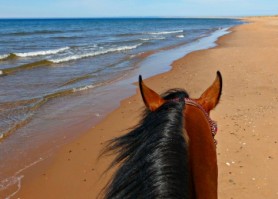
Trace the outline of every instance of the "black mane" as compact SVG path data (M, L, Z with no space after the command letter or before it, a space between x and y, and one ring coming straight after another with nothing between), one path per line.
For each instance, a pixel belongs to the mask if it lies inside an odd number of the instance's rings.
M109 142L104 153L111 152L117 154L111 165L111 167L119 164L119 168L108 185L105 190L105 199L134 199L138 198L143 199L165 198L170 199L180 199L191 198L190 187L190 178L188 154L188 148L184 136L184 122L183 111L185 104L183 99L189 95L184 91L175 89L168 92L161 96L165 99L170 100L153 112L146 110L142 120L138 126L125 135L114 139ZM169 99L181 99L172 101Z

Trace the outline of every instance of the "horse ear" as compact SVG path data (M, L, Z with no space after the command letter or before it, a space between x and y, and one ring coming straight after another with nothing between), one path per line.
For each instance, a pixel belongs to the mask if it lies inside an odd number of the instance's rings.
M156 92L149 88L143 83L141 75L139 77L139 83L141 95L146 106L150 111L154 111L158 108L163 104L164 104L165 100L164 99L160 97L160 95L156 93Z
M206 89L199 99L197 99L197 102L208 112L216 107L216 106L219 102L221 96L222 90L222 77L220 72L218 70L217 73L216 78L213 83L210 87Z

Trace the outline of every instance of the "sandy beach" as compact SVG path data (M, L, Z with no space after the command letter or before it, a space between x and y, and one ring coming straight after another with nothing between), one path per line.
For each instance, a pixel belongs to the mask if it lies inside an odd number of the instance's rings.
M278 17L255 17L244 19L250 23L234 27L231 34L221 37L216 48L194 52L174 62L170 71L144 80L147 85L160 93L172 88L185 88L193 99L197 97L213 82L217 69L222 72L224 86L221 101L217 108L211 112L213 119L217 121L219 130L216 139L218 140L219 194L219 199L259 199L263 198L272 199L278 198L278 175L276 171L278 163L278 125L277 121L278 105ZM102 175L113 157L109 157L98 160L98 156L106 141L114 137L126 133L127 129L137 124L144 106L137 89L136 95L122 101L120 106L91 130L61 149L52 157L24 171L20 190L13 198L29 199L36 198L96 198L111 176L112 171Z

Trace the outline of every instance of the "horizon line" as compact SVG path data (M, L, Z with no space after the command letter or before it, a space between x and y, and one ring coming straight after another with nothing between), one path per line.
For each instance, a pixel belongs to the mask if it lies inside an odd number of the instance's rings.
M203 19L214 18L220 18L218 19L225 18L235 18L254 17L265 17L278 16L276 15L248 15L244 16L104 16L86 17L0 17L0 21L2 19L119 19L132 18L136 19L145 18L159 18L164 19L162 18L167 18L172 19L170 18L176 19L197 18Z
M278 16L278 14L273 14L275 15L245 15L225 16L103 16L79 17L0 17L0 20L19 19L129 19L141 19L139 18L153 19L157 18L157 19L161 18L161 19L165 18L166 19L188 19L211 19L222 19L227 18L231 19L234 18L236 19L248 17L273 17Z

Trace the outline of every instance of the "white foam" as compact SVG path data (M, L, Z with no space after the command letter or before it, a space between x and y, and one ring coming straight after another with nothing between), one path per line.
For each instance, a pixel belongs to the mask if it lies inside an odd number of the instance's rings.
M74 88L73 90L74 92L87 90L93 88L97 87L97 85L90 85L86 86L78 88Z
M17 187L17 188L13 193L6 197L5 198L5 199L9 199L15 195L21 188L21 181L24 176L25 175L19 175L21 176L16 177L18 176L8 178L0 182L1 183L0 190L1 191L2 191L8 187L16 185Z
M21 181L23 177L24 179L24 175L19 175L21 172L29 168L42 161L44 159L40 158L39 159L32 163L26 166L15 173L14 176L12 176L1 181L0 182L0 191L2 191L12 186L16 185L17 187L17 188L13 193L6 197L5 198L5 199L9 199L15 195L21 188Z
M178 35L175 37L180 38L184 38L184 35Z
M1 69L0 71L0 75L3 75L3 71ZM1 136L0 134L0 138L1 140Z
M169 31L155 32L148 33L148 34L157 35L170 34L178 33L182 33L184 31L182 30L178 30L176 31Z
M136 44L138 45L128 46L123 46L115 48L111 48L106 50L104 50L93 52L83 54L79 55L74 55L58 59L52 59L49 61L56 63L60 63L70 61L76 60L84 58L96 56L113 52L121 51L130 50L134 49L143 44Z
M3 59L7 58L9 55L10 54L2 54L4 55L0 55L0 60Z
M148 41L152 39L150 38L141 38L140 40L144 41Z
M163 40L167 38L164 37L154 37L150 38L141 38L140 40L144 41L155 40Z
M15 55L22 57L30 57L34 56L47 55L56 54L67 50L71 48L69 47L64 47L62 48L50 50L40 51L31 52L23 53L15 53Z
M163 40L167 38L163 37L157 37L154 39L159 40Z

